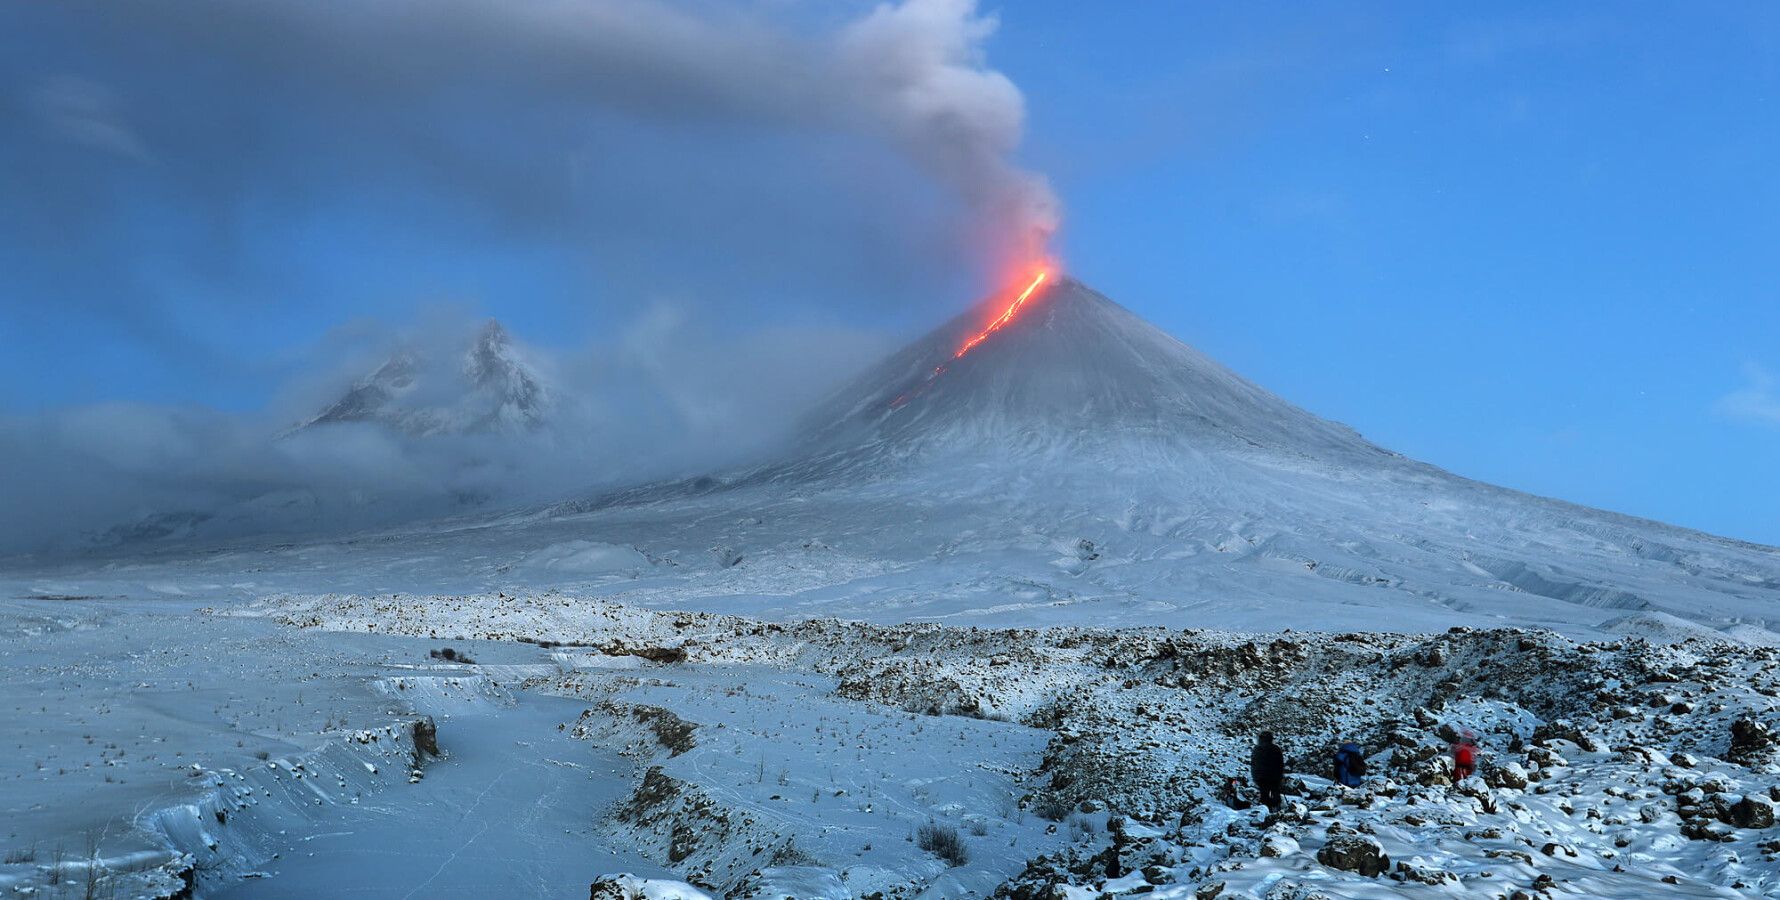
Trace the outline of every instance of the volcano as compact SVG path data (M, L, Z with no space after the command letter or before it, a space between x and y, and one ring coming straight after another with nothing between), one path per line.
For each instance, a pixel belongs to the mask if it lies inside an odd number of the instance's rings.
M760 466L559 505L549 515L581 533L640 546L661 537L702 563L702 544L718 549L723 571L682 589L727 612L842 615L881 620L927 617L1018 624L1077 622L1254 628L1401 630L1520 623L1587 633L1732 633L1765 643L1780 623L1780 551L1483 484L1401 456L1269 393L1074 279L1045 285L1012 319L960 354L1008 304L999 297L952 320L864 372L815 409L785 451Z

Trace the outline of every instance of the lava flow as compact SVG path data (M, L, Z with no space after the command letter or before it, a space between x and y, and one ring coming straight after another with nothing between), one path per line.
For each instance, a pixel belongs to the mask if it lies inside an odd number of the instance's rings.
M895 398L890 404L890 409L898 409L925 391L933 382L947 371L948 364L963 357L1015 318L1020 310L1034 293L1048 278L1048 271L1041 270L1032 281L1001 314L960 346L948 362L937 366L919 385Z
M1048 278L1048 272L1040 271L1032 282L1024 289L1007 309L980 332L965 342L954 354L953 360L961 358L1014 318L1017 313L1033 293Z

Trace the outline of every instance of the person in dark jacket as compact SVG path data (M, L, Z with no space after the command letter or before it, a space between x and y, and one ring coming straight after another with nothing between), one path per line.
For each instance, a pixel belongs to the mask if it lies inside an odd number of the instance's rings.
M1363 753L1357 743L1345 742L1339 746L1334 758L1334 780L1337 784L1352 787L1360 786L1366 773L1366 765Z
M1284 774L1283 754L1274 742L1272 732L1261 732L1251 754L1251 775L1263 803L1271 810L1277 810L1281 803L1281 785Z

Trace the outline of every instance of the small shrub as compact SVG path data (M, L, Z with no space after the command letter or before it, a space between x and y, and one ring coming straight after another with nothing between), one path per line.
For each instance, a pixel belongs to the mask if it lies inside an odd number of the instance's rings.
M962 837L955 827L929 822L918 829L916 835L916 843L922 849L932 853L953 867L964 865L969 860L969 854Z
M429 650L429 657L454 663L467 664L474 664L474 660L467 655L460 653L450 646L444 648Z
M1039 798L1034 807L1034 812L1043 819L1055 822L1059 822L1068 817L1073 810L1073 805L1059 797L1052 794Z
M26 848L15 848L7 852L4 858L4 863L8 865L16 865L36 862L36 850L33 846Z
M969 822L967 827L970 834L977 837L985 836L988 832L988 826L986 821L982 819L974 819Z
M1095 823L1085 817L1075 816L1070 818L1068 823L1069 831L1072 840L1078 842L1083 841L1092 836L1096 831Z

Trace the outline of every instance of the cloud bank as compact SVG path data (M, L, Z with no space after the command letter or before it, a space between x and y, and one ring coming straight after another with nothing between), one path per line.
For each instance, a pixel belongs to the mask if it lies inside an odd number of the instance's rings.
M278 402L253 415L133 403L104 403L0 418L0 454L14 476L0 482L0 553L55 552L258 534L318 534L381 526L424 517L467 514L585 495L603 488L743 463L778 445L799 415L829 388L829 375L847 374L889 349L881 334L833 328L772 328L742 334L710 332L674 307L658 304L609 339L562 353L516 347L551 397L534 427L447 429L418 434L375 418L304 426L392 357L415 358L424 382L396 410L478 408L487 398L470 396L468 383L438 374L460 375L478 322L440 316L420 326L368 336L364 328L315 349L316 357L342 360L332 371L313 373L286 386Z

